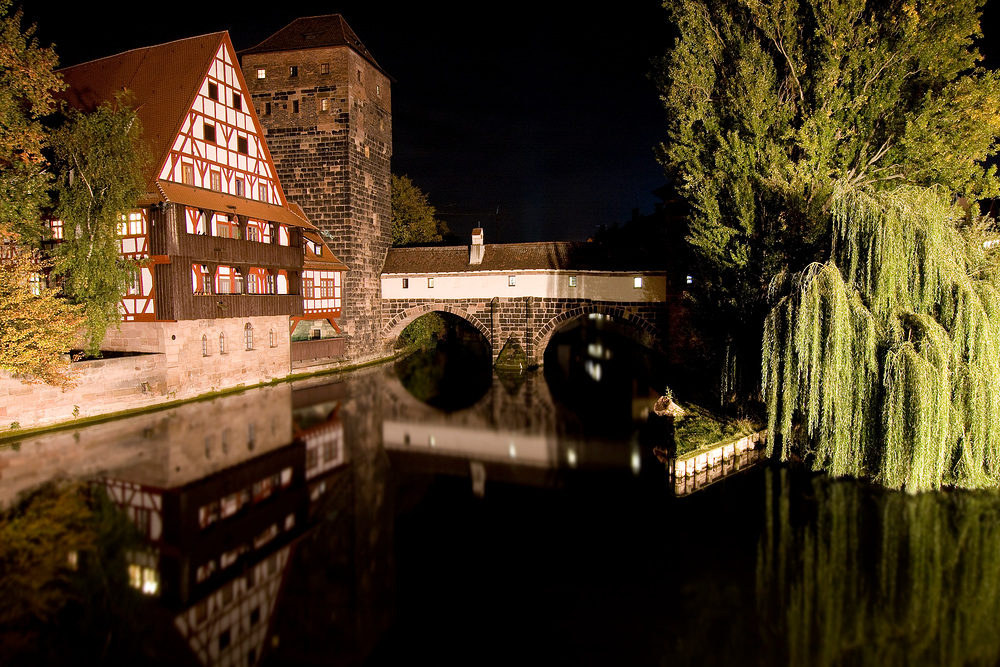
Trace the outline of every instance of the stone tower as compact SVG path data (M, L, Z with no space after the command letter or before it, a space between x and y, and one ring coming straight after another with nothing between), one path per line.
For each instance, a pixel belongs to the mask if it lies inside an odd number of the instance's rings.
M390 79L339 14L297 19L256 46L240 52L241 68L265 133L266 142L288 200L298 204L322 232L334 253L348 266L343 293L343 309L338 325L347 336L347 357L353 360L367 359L381 352L381 294L379 277L390 242L390 160L392 151Z

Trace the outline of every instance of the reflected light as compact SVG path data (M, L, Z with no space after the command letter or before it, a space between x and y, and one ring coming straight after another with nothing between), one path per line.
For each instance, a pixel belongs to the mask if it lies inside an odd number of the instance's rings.
M596 382L600 382L602 373L601 365L590 360L585 363L585 370L590 377Z
M577 455L574 447L570 447L567 451L567 462L570 467L576 467L577 461Z
M634 475L639 475L641 468L641 459L640 452L638 447L633 446L630 459L631 469Z
M435 448L436 441L435 436L430 434L429 439L429 446L433 448L434 446Z
M512 440L509 444L509 456L512 458L516 458L517 454L515 445L514 444Z

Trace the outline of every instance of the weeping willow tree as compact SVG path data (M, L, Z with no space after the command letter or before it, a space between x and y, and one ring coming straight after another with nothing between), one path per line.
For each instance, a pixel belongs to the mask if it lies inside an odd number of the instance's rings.
M979 491L911 495L825 477L815 477L804 490L796 490L787 470L768 470L767 475L767 520L758 547L756 597L768 664L813 665L996 665L1000 658L1000 635L996 631L996 620L1000 615L1000 499L994 493ZM802 512L803 491L814 511Z
M906 187L876 193L856 192L838 197L833 208L831 260L810 265L791 280L791 288L766 318L763 347L763 382L772 447L780 441L783 459L797 446L809 462L836 475L870 476L886 486L914 491L938 488L943 484L971 487L995 487L1000 481L1000 429L992 427L1000 417L1000 296L995 265L985 244L989 230L984 220L967 219L965 211L952 203L945 190Z

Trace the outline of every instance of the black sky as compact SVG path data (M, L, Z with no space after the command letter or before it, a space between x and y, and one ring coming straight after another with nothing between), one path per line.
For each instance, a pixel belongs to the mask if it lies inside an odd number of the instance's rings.
M666 182L652 152L665 135L665 117L649 75L653 60L666 52L674 34L657 0L625 0L585 12L582 3L562 5L544 2L464 3L457 10L437 3L285 2L278 8L231 13L232 3L181 4L176 10L162 3L149 3L150 18L140 18L134 2L73 3L55 9L52 3L29 0L23 6L43 42L54 44L65 66L131 49L227 29L237 50L250 47L299 17L340 12L393 80L393 172L410 176L463 238L477 224L485 227L488 241L584 240L600 225L627 221L633 208L650 213L658 199L651 193ZM984 15L984 32L993 35L1000 3L990 0ZM1000 51L991 39L981 45L990 65ZM126 28L118 20L131 17Z
M671 30L658 2L629 0L594 11L568 11L543 2L465 3L455 9L430 3L320 2L283 2L279 8L233 14L223 9L233 3L188 4L172 11L162 3L150 3L150 19L138 19L135 3L71 3L54 11L53 4L30 0L23 4L27 19L36 23L41 41L54 44L64 66L136 48L227 29L237 50L252 46L299 17L340 12L393 80L393 173L409 175L463 238L477 223L485 227L488 241L584 240L600 225L627 221L634 207L650 213L658 199L651 193L665 182L652 150L663 135L663 116L654 86L647 77L653 58L665 51ZM136 17L127 30L113 17Z

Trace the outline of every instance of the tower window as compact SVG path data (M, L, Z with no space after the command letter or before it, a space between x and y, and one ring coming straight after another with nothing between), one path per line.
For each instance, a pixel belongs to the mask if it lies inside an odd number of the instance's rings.
M569 276L569 286L572 287L576 287L577 285L577 276Z
M259 66L256 70L256 78L259 79L266 79L266 68L260 67Z
M271 104L270 102L266 102L264 108L264 115L270 115L271 113Z
M320 105L321 111L329 111L330 107L330 98L322 98L320 101Z
M297 100L293 100L292 104L293 106L293 110L292 108L293 113L299 113L299 101Z
M408 278L403 278L402 281L402 288L404 289L408 289Z
M515 275L511 275L509 276L508 277L508 286L512 287L516 285L516 277Z
M245 348L248 352L253 350L253 329L252 325L248 322L245 326Z
M298 69L297 65L292 65L289 69L289 76L292 77L297 77L298 75Z
M633 282L633 287L639 289L637 288L642 288L642 277L634 277Z
M321 74L329 74L330 72L330 68L328 63L322 63L321 66Z
M427 280L428 284L428 288L433 288L434 286L434 279L433 277L429 277Z
M220 333L219 338L219 344L220 354L225 354L225 337L224 333Z

